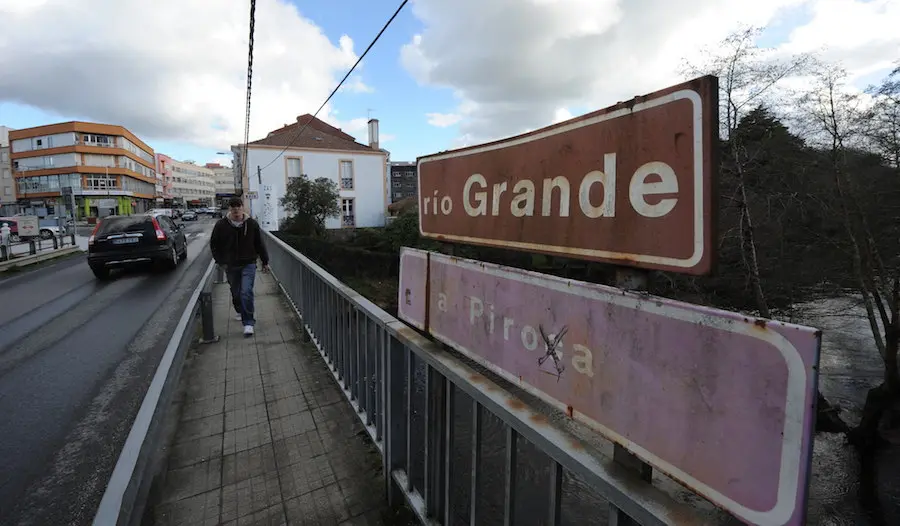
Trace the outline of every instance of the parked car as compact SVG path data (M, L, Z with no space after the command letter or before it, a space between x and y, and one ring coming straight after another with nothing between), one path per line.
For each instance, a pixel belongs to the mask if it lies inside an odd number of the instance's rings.
M187 211L189 212L184 212L181 216L181 220L184 221L196 221L198 220L198 216L195 212L191 211Z
M88 240L88 263L95 276L100 280L108 279L111 270L149 264L157 265L169 270L175 269L179 262L187 259L187 242L182 227L174 222L169 215L140 214L128 216L109 216L100 220Z
M60 231L59 227L55 225L39 225L39 236L20 236L18 229L18 222L15 217L0 217L0 226L3 223L7 223L11 229L10 236L10 242L15 243L21 241L25 241L39 237L42 239L50 239L55 236L59 235Z

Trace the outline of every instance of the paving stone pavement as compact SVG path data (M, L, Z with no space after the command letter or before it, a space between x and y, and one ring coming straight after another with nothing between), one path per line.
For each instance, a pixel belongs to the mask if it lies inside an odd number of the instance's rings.
M182 375L184 395L179 424L168 457L166 471L154 509L154 523L161 526L180 525L382 525L387 510L379 454L322 360L311 344L301 342L299 325L270 274L257 274L256 287L257 324L255 337L244 338L238 321L234 320L227 285L214 285L214 322L220 342L202 346Z

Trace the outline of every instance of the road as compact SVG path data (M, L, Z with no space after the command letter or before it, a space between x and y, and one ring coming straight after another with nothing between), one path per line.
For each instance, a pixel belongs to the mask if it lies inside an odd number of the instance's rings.
M2 525L90 524L127 434L160 359L187 302L211 259L207 246L212 220L187 223L188 259L173 272L129 272L107 282L97 282L82 256L0 279L0 521Z

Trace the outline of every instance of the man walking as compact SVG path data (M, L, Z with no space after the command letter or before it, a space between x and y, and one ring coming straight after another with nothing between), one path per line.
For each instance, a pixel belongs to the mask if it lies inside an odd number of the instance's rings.
M217 264L224 267L232 296L233 305L237 313L236 318L242 322L244 335L249 337L254 334L255 317L254 300L254 286L257 258L262 262L262 272L267 272L269 259L259 224L244 213L242 200L236 196L229 200L229 209L227 214L215 224L210 241L210 247L213 257Z

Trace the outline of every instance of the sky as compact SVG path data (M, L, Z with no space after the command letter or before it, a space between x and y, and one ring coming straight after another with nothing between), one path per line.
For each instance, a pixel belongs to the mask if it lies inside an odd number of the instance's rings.
M777 56L812 52L847 69L849 85L861 89L885 76L900 56L900 0L411 0L319 117L367 143L366 122L369 116L380 120L381 144L395 161L413 161L417 156L519 134L687 80L681 69L684 59L697 64L725 36L744 25L766 26L757 43ZM230 163L229 147L244 140L249 0L0 0L0 124L18 129L74 119L123 125L159 152L183 160ZM318 109L397 7L401 0L257 0L250 141Z

